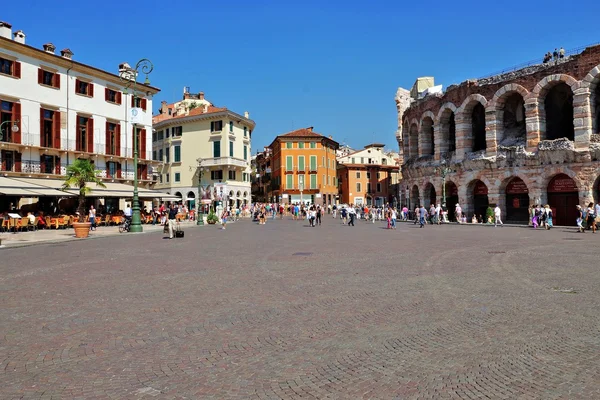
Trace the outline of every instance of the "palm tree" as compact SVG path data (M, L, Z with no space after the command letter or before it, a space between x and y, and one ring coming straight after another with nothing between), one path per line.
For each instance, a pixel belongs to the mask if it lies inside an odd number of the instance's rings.
M95 169L93 164L87 159L77 159L73 164L67 167L67 173L65 181L63 184L62 190L67 190L73 187L79 188L79 200L78 204L79 222L85 222L85 197L92 189L86 185L89 183L94 183L100 187L106 187L100 178L97 177L97 172Z

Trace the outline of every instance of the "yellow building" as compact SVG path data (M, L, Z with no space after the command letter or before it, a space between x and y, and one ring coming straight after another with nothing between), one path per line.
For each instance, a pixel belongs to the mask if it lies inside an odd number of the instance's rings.
M195 208L195 201L198 197L199 177L202 185L202 199L227 202L231 206L239 206L251 202L251 178L250 174L251 138L255 122L250 120L247 112L242 116L223 107L216 107L204 98L204 93L191 94L186 87L182 101L171 104L163 101L158 115L153 116L153 159L163 162L158 172L159 181L154 188L181 197L191 208Z
M336 151L339 147L338 143L330 138L314 132L312 127L297 130L278 136L269 146L272 153L272 169L271 184L273 196L283 203L306 203L327 205L336 203L338 191L336 169Z

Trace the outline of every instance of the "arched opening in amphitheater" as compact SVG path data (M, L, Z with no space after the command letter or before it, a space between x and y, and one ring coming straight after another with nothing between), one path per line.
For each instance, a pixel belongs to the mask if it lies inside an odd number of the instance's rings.
M456 151L456 130L455 113L449 109L445 109L442 114L440 118L441 130L440 153L450 153Z
M472 111L471 116L472 147L472 151L480 151L486 149L486 132L485 109L481 103L477 102Z
M546 130L544 139L549 140L553 140L561 138L565 138L574 141L573 102L573 93L570 86L563 82L559 82L550 88L547 93L544 100L544 106L546 126Z
M433 156L435 153L434 130L434 122L432 118L428 116L423 118L421 125L421 132L420 136L421 150L421 156Z
M523 96L517 91L506 93L504 98L499 99L497 105L497 126L498 126L496 139L499 146L526 146L526 129L525 104Z

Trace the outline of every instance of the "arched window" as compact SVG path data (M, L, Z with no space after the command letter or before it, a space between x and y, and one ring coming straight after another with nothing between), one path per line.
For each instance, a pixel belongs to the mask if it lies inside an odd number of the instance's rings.
M418 132L418 128L416 124L412 124L410 127L409 138L409 154L411 158L418 158L419 156L419 147Z
M420 138L421 145L421 149L422 155L434 155L435 150L434 146L434 126L433 119L429 117L424 117L421 123L421 140Z
M561 81L549 90L544 101L544 106L546 118L546 140L552 140L562 138L566 138L570 140L574 140L573 105L573 93L569 85Z
M486 149L486 133L485 108L481 103L477 102L473 109L471 116L471 121L473 144L472 151L478 151Z
M501 123L497 139L499 145L507 146L526 145L526 136L525 113L524 100L521 94L513 92L504 100L503 108L500 115Z
M454 112L447 108L442 114L440 120L441 125L442 145L440 149L442 153L446 152L451 153L456 151L456 129L455 116Z

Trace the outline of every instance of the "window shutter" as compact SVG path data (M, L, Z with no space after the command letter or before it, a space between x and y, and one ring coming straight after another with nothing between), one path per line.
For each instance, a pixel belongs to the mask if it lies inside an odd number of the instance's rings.
M116 151L116 155L119 156L120 156L121 136L121 127L120 123L116 125L116 134L115 132L116 138L115 143ZM119 163L119 167L120 169L120 165Z
M17 78L21 78L21 63L19 62L14 62L14 65L13 76Z
M105 153L106 155L111 154L110 149L110 130L109 132L110 123L107 121L105 124Z
M121 163L117 163L116 172L117 175L116 176L119 180L121 177L122 170L121 167Z
M214 131L214 127L215 123L214 121L211 121L211 129L210 129L212 133Z
M47 143L45 142L44 125L44 109L42 108L40 108L40 146L43 147L47 147Z
M135 101L134 103L135 97L132 93L131 100L131 107L134 108L135 106Z
M15 157L15 172L21 172L22 157L21 153L17 152L14 153Z
M38 70L38 84L42 84L43 82L43 71L40 67Z
M147 105L147 99L143 98L142 100L141 98L141 108L145 111L146 111Z
M109 89L107 88L105 88L105 101L109 101Z
M57 175L60 175L61 173L61 161L60 157L56 156L54 157L55 165L55 172L53 172Z
M80 82L82 82L78 79L76 79L75 82L75 93L81 93L79 92L80 88Z
M121 105L122 103L122 94L119 90L116 95L116 100L117 104Z
M54 111L53 128L53 148L58 149L62 148L61 147L61 119L62 113L58 111ZM59 159L59 172L60 170L60 157Z
M94 84L92 83L87 84L89 85L89 91L89 96L93 97L94 95Z
M54 74L55 87L59 89L60 89L61 85L61 78L59 73L58 72Z
M14 113L13 116L13 120L14 122L19 121L16 126L19 128L18 132L14 132L13 135L13 142L19 144L21 144L21 129L22 125L21 120L21 104L19 103L14 103L13 108ZM8 128L12 128L12 125L11 127Z
M146 129L141 129L139 139L141 143L139 144L140 152L141 153L140 156L141 159L146 159Z
M92 153L94 152L94 122L92 117L88 119L86 136L87 138L87 152Z

